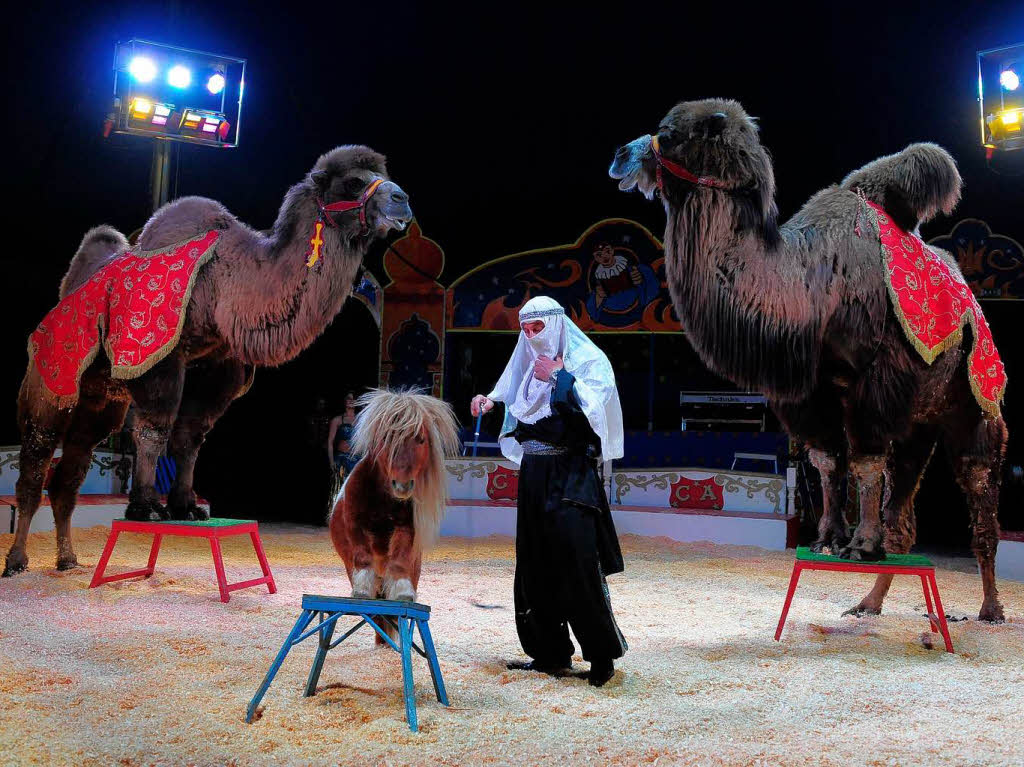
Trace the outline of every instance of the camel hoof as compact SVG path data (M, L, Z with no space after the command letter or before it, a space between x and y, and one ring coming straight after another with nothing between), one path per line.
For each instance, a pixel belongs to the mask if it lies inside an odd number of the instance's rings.
M27 562L14 564L8 561L0 577L10 577L26 570L27 568Z
M978 620L996 624L1001 624L1005 622L1005 619L1002 606L998 603L991 607L984 605L979 613Z
M125 518L134 521L163 521L169 519L169 515L162 505L155 501L131 501L125 511Z
M189 503L185 508L180 508L168 507L168 512L171 519L176 520L186 520L197 521L208 520L210 517L208 510L193 503Z
M55 568L59 571L65 571L74 569L80 566L76 557L70 557L72 558L58 560Z
M864 544L858 545L855 541L849 545L841 549L838 556L843 559L848 559L852 561L863 561L867 562L878 561L885 558L885 549L872 547L868 548Z
M814 541L810 546L811 552L819 554L828 554L837 555L839 551L848 546L849 540L846 536L834 533L830 533L825 536ZM825 549L829 549L826 553Z
M881 615L881 608L868 605L862 603L843 612L842 616L862 617L866 615Z

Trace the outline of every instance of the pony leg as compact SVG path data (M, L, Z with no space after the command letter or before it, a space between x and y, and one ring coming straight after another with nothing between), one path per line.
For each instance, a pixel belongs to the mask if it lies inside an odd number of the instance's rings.
M382 586L385 598L390 600L407 601L416 601L416 588L413 582L414 575L417 582L419 574L416 566L420 556L414 545L414 531L410 528L395 528L390 541L386 566Z

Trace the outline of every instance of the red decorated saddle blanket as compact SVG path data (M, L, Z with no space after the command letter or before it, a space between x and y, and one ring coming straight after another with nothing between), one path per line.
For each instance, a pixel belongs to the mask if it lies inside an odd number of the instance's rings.
M883 261L891 302L908 339L929 365L944 351L961 342L964 324L970 323L973 331L973 345L968 360L968 372L972 391L980 406L990 414L997 415L1007 382L1007 377L988 324L977 300L960 273L926 245L920 238L899 228L878 204L866 202L877 216Z
M77 402L80 377L102 348L110 361L112 377L122 379L138 378L165 357L176 345L183 326L187 307L199 268L213 256L220 232L213 230L189 240L155 251L127 251L94 274L86 283L64 298L42 321L29 338L29 354L47 389L63 407Z

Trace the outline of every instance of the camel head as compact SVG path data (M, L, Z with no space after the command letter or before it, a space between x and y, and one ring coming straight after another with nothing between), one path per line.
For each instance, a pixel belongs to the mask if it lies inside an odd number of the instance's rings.
M392 229L403 230L413 217L408 195L394 182L388 178L384 156L365 146L350 145L336 148L320 157L309 176L319 198L325 206L346 202L363 202L362 219L359 208L330 212L333 221L345 232L354 236L363 233L363 219L366 231L381 237Z
M618 148L608 174L618 180L620 189L627 191L636 187L650 200L659 187L666 205L681 202L698 186L718 188L746 198L758 208L763 217L774 216L774 177L769 155L759 141L757 124L735 100L707 99L699 101L682 102L673 107L662 120L655 136L646 135Z

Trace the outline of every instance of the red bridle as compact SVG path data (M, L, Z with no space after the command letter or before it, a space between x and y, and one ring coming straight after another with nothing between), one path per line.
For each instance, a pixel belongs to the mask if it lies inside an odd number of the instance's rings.
M665 157L661 153L657 135L651 135L651 142L652 150L657 161L656 176L657 188L663 193L662 167L676 177L696 185L729 190L729 185L718 179L708 176L698 176L692 173L682 166Z
M361 228L361 234L365 235L368 230L366 221L365 206L368 201L384 182L383 178L378 178L366 188L358 200L354 201L339 201L325 206L318 196L317 201L320 212L320 217L328 223L332 228L336 228L337 224L329 214L335 212L345 212L358 209Z

